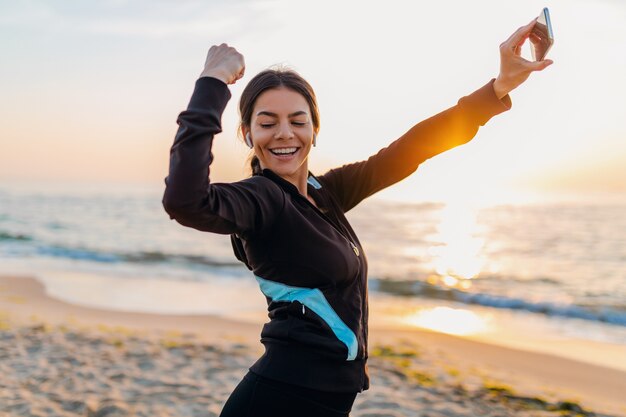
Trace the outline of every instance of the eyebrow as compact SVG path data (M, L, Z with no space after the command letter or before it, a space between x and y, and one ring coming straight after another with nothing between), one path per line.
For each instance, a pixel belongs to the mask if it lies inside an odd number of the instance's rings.
M275 113L270 112L266 111L261 111L257 113L257 116L266 115L272 117L277 117L279 116ZM289 114L288 117L292 117L304 114L305 115L307 115L307 112L303 111L296 111L296 112Z

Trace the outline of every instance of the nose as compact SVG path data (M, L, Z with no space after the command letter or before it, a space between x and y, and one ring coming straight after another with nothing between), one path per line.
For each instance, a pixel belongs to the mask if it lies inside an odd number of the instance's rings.
M289 139L293 138L294 135L289 123L288 122L286 123L280 123L279 126L278 130L276 133L275 138L278 139Z

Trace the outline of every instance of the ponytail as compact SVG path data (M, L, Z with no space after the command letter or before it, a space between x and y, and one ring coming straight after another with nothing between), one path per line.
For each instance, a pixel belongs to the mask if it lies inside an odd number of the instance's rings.
M254 175L258 175L262 173L262 169L260 165L260 161L256 155L253 155L250 160L251 173L254 177Z

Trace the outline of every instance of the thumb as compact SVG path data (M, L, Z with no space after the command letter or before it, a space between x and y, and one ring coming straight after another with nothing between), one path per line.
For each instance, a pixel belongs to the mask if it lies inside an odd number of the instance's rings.
M530 67L532 71L539 71L543 70L549 66L553 64L553 60L547 59L545 60L532 62L530 63Z

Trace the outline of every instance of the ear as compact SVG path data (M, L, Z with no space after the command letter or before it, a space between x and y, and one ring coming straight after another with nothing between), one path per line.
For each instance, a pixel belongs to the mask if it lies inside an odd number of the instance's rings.
M243 136L244 143L251 149L253 148L253 145L251 139L248 139L248 135L250 135L250 128L243 125L241 125L241 132Z

